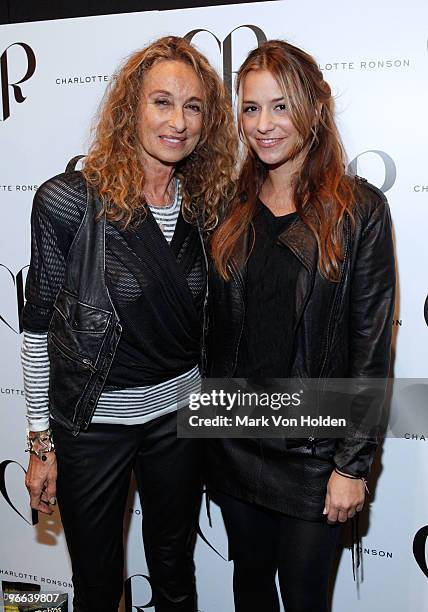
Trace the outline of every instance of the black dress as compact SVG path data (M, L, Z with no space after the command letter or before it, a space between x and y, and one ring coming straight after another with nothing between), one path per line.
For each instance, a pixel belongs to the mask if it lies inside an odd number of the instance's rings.
M296 281L301 263L290 250L278 241L278 237L296 218L297 212L277 217L259 200L253 222L255 241L247 264L246 279L246 315L238 353L237 365L234 378L249 378L261 384L269 378L286 378L290 376L290 367L293 351L294 310L293 306ZM332 462L313 456L310 446L303 454L301 447L298 453L288 446L286 439L215 439L207 441L207 486L214 500L218 491L252 503L296 517L309 520L322 521L327 482L334 466Z

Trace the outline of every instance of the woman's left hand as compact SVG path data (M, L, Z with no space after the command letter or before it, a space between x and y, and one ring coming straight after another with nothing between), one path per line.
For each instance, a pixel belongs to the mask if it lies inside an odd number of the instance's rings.
M343 522L352 517L363 508L365 497L365 485L363 480L359 479L352 479L341 475L333 470L327 485L327 491L325 501L325 508L323 514L327 516L328 522L335 523L336 521Z

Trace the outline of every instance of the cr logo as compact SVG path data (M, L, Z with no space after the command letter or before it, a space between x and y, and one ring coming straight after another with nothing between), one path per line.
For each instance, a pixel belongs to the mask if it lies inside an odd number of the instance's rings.
M428 294L425 301L424 310L424 316L427 327L428 325Z
M22 333L23 329L22 327L21 316L24 305L24 272L29 266L25 266L15 275L8 267L3 264L0 264L0 268L3 268L9 275L13 283L15 289L16 299L18 330L16 330L0 313L0 320L8 327L17 334Z
M154 606L153 595L149 596L147 603L140 603L138 604L134 603L134 599L133 590L138 584L140 589L144 588L148 584L151 589L150 579L147 575L137 574L127 578L124 583L125 612L133 612L134 610L137 612L145 612L146 608L150 608Z
M370 153L378 155L381 159L384 166L384 181L380 189L384 193L391 189L395 182L397 173L396 166L394 160L386 152L378 150L368 150L358 154L350 163L348 167L350 172L353 174L358 174L358 160L364 155Z
M26 518L14 504L9 495L6 486L6 470L8 466L13 464L17 465L22 469L25 475L26 471L22 465L15 461L11 460L4 460L0 465L0 492L7 503L24 521L31 525L36 525L38 522L38 514L36 510L32 510L31 515L31 522Z
M254 33L258 45L267 40L265 33L257 26L248 24L239 26L233 29L223 41L221 42L219 38L209 30L202 28L196 29L189 32L184 36L190 43L196 35L202 32L205 32L211 35L216 41L223 60L223 78L226 88L232 96L232 36L234 32L242 28L246 28L250 30Z
M428 525L427 525L419 529L414 538L413 543L413 553L416 561L419 567L428 579L428 569L425 550L427 540L428 536Z
M24 102L26 98L23 94L20 85L32 77L36 68L36 58L33 50L28 44L21 42L16 42L8 46L4 51L0 57L0 74L2 98L2 120L5 121L10 115L10 104L9 87L12 89L15 101L18 103ZM22 48L26 55L26 59L27 67L25 73L22 78L14 83L9 83L8 56L8 50L15 46L18 46Z
M133 612L134 609L137 612L145 612L147 608L152 608L155 604L152 595L147 603L143 604L138 604L133 603L133 597L132 592L133 588L137 582L142 586L147 582L150 587L151 585L149 576L141 574L137 574L127 578L124 583L125 611L126 612ZM203 612L203 611L198 609L198 612Z

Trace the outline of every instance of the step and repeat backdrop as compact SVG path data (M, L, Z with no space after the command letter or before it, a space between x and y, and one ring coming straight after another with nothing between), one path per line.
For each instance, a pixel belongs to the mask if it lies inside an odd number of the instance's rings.
M426 144L428 140L428 4L423 0L344 3L336 0L326 3L290 0L159 12L150 12L3 26L0 30L0 130L1 152L0 179L1 222L0 235L0 584L21 583L47 591L72 592L71 572L58 510L51 518L30 513L23 477L28 458L25 453L25 408L19 356L22 331L19 320L30 253L30 212L35 189L48 178L63 171L71 158L86 152L91 122L108 81L117 65L130 53L165 34L186 35L207 55L231 89L236 71L249 50L267 38L283 38L313 53L336 95L338 122L347 150L351 169L380 187L389 199L394 225L399 287L394 323L394 377L416 380L414 388L423 387L428 371L428 177ZM353 581L350 552L344 541L332 598L332 612L374 612L383 609L393 612L428 612L428 574L426 544L428 533L428 443L423 421L409 420L401 437L388 437L378 457L370 483L372 492L362 523L363 579L358 589ZM212 528L202 512L196 557L200 612L232 612L231 565L227 560L227 543L218 507L212 506ZM141 537L142 514L138 499L131 489L124 529L127 551L123 611L152 611L150 586ZM397 420L407 404L392 402L392 417ZM423 414L428 405L419 406Z

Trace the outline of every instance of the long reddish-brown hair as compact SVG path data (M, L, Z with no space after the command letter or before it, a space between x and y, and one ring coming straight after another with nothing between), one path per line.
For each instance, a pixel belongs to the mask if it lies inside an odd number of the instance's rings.
M267 70L273 75L282 91L291 120L299 135L294 155L299 155L303 160L293 179L294 203L298 214L314 234L318 245L318 266L321 273L330 280L337 280L343 255L342 240L344 219L347 214L353 220L352 210L355 202L354 189L354 179L346 174L346 163L344 151L334 119L334 103L329 85L324 81L323 76L314 58L302 50L284 41L272 40L264 43L250 53L238 72L236 82L238 98L238 126L241 139L244 145L244 156L237 184L236 196L232 200L225 218L213 234L211 242L212 255L218 271L225 279L229 279L229 263L234 254L239 239L248 229L254 216L258 194L268 174L268 169L260 160L247 143L242 128L242 92L244 80L250 71Z
M237 152L237 140L230 100L222 81L205 57L185 39L173 36L167 36L132 54L113 77L100 107L89 152L84 162L83 173L89 184L97 188L103 200L104 212L109 220L121 222L125 227L144 216L145 207L144 186L145 175L139 152L138 134L137 126L139 119L138 109L144 77L148 70L160 61L170 60L184 62L192 67L202 82L204 94L202 114L202 135L194 152L177 165L175 175L180 179L183 199L183 211L189 222L202 218L206 230L217 225L219 205L231 196Z

